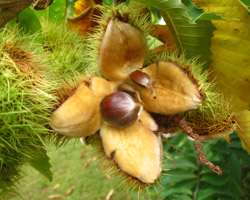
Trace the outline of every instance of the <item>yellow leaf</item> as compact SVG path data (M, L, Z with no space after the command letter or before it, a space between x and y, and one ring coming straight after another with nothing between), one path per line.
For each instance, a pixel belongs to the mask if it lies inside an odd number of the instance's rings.
M212 41L211 40L212 63L210 67L212 72L211 76L216 78L216 82L218 83L218 87L235 105L239 110L248 109L250 102L250 38L250 16L246 9L236 0L213 0L209 1L201 0L194 0L194 2L208 12L215 12L225 18L230 19L236 19L234 20L211 20L216 29L213 34Z
M244 110L239 113L238 121L239 125L239 130L237 130L237 132L242 141L242 145L246 151L250 154L250 111L248 110Z
M216 29L212 38L211 44L212 60L211 69L212 71L211 76L216 78L216 82L218 83L218 88L228 97L229 97L240 112L237 121L240 127L237 131L238 134L246 151L250 154L250 111L248 111L250 103L250 16L246 9L236 0L213 0L209 1L201 0L194 0L197 5L201 7L206 11L215 12L225 18L230 19L234 19L236 20L217 21L213 20L212 22Z

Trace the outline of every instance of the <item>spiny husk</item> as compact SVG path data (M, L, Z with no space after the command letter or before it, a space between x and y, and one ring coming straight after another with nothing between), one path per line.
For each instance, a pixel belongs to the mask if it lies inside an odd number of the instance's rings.
M148 61L150 63L158 61L166 61L171 62L179 67L189 78L196 87L201 96L203 96L204 100L203 104L200 108L201 110L207 108L206 103L207 102L211 102L215 103L214 99L216 98L217 94L214 89L215 84L212 82L208 82L208 77L209 73L208 71L204 71L202 67L202 63L199 63L197 59L196 58L192 59L187 59L185 58L185 54L179 55L176 53L168 54L167 49L159 55L157 54L150 54L149 60L151 60L150 62ZM216 108L216 104L212 104L215 106Z
M202 99L196 87L189 78L179 67L172 63L164 61L159 61L158 63L154 63L142 69L142 71L149 75L153 79L152 87L145 87L138 84L132 80L128 79L128 83L132 86L139 91L142 100L144 104L145 109L151 112L166 115L172 115L184 112L191 109L197 109L202 103Z
M201 134L200 139L205 140L210 140L219 138L223 138L229 135L235 131L237 126L236 127L237 116L229 102L224 99L222 95L218 93L217 95L216 101L217 107L213 107L210 109L193 111L185 113L185 118L187 122L187 124L191 126L193 130L193 132L199 134L200 136Z
M1 196L10 191L21 176L21 169L22 165L32 159L44 146L44 139L46 135L53 142L64 143L69 138L58 136L49 128L49 118L53 111L63 103L68 98L73 94L78 86L86 81L86 77L80 76L80 73L87 74L91 74L98 70L88 67L84 59L85 53L84 37L80 37L74 32L69 30L63 25L55 24L44 22L42 35L38 34L30 36L21 34L16 26L8 26L0 31L0 55L1 61L0 65L1 69L0 79L1 91L0 115L1 135L1 182L0 190Z
M51 116L50 125L54 130L63 135L71 137L85 137L98 131L100 128L102 122L100 110L100 103L103 98L113 92L114 88L112 83L102 78L94 77L89 80L89 84L84 83L79 86L76 90L73 95L68 98Z
M106 156L114 160L121 169L123 171L145 183L153 183L157 180L160 175L161 171L161 141L158 140L157 136L148 129L143 126L140 122L136 122L135 124L130 127L122 129L117 128L104 124L102 125L101 129L101 133L102 142Z
M115 7L111 6L112 7L105 7L104 9L100 10L101 14L98 18L97 16L95 20L99 25L98 26L94 28L94 29L88 37L88 47L86 53L86 62L89 63L95 68L99 66L100 47L108 24L113 17L117 17L121 18L129 24L139 30L144 37L149 34L150 30L149 29L149 15L145 11L147 8L143 5L138 3L132 2L130 2L128 6L124 3L123 3ZM119 54L119 52L115 52L114 55L112 56L116 56L115 54Z
M7 27L1 30L0 35L0 83L1 87L0 96L0 138L0 183L0 195L2 198L5 194L14 189L13 187L17 182L21 176L21 168L23 164L28 162L36 157L44 147L44 137L52 132L48 127L48 123L52 108L56 99L52 94L54 91L53 83L46 81L46 73L44 73L43 56L37 52L42 46L35 42L38 36L21 35L16 27Z
M223 137L232 133L233 133L236 128L235 122L237 117L232 106L230 102L225 99L222 94L215 90L215 86L216 86L214 81L208 81L209 72L202 69L202 63L198 63L197 59L186 59L184 54L178 55L174 53L170 55L168 55L167 50L160 55L151 55L151 60L166 60L175 64L187 74L190 79L196 87L200 94L204 99L202 106L195 110L191 110L183 114L189 125L193 128L194 133L197 133L204 136L200 139L207 140Z
M110 80L117 82L122 82L126 79L129 74L138 69L142 67L147 54L147 46L145 38L141 32L136 28L127 23L125 23L117 17L113 17L109 22L104 35L102 41L100 48L99 57L99 66L103 76Z
M56 131L61 134L72 137L84 137L88 135L96 132L100 128L101 122L100 107L99 105L100 103L93 93L85 84L81 84L77 89L74 94L63 103L53 114L50 121L50 126Z
M152 180L152 176L155 179L159 178L161 169L162 150L162 146L161 141L159 136L151 131L156 131L158 127L152 118L149 113L144 110L141 113L140 118L134 125L126 129L118 129L114 127L104 124L101 129L101 135L98 133L86 137L85 142L92 145L99 156L109 167L109 174L118 174L122 180L121 185L126 185L128 189L135 189L137 190L146 189L159 183L159 181ZM141 177L144 172L149 170L150 171L148 175ZM116 146L117 153L112 153L114 149L112 148ZM151 164L145 165L148 161L146 160L150 160ZM147 152L150 154L145 157L145 152ZM138 148L142 150L136 151L134 150ZM150 166L154 166L152 172ZM125 147L121 149L122 145ZM132 161L136 159L136 162ZM135 172L132 175L131 172ZM108 139L110 137L113 139ZM107 142L109 144L107 147ZM152 183L148 182L152 181Z
M107 173L108 174L113 175L117 175L121 179L121 183L119 185L128 190L137 190L137 191L141 190L145 190L151 187L154 187L160 184L159 180L152 184L145 183L134 177L121 170L121 169L114 160L106 156L102 143L100 134L98 131L97 133L89 136L85 137L84 142L87 144L92 146L93 150L93 154L95 154L100 162L101 162L105 165L108 166Z
M62 81L70 85L80 78L78 77L83 75L88 76L95 74L98 70L98 68L87 62L86 57L87 57L86 53L87 49L86 44L86 39L82 36L78 36L76 32L71 30L67 29L66 25L62 24L55 24L43 21L42 24L42 28L43 32L42 35L43 47L47 55L48 59L44 61L47 67L46 70L48 71L50 79L55 81L60 85Z
M86 62L86 38L82 36L78 36L76 32L70 30L63 24L57 24L51 23L47 21L42 21L42 29L43 53L48 57L43 61L46 67L46 71L48 72L48 78L50 82L54 82L56 90L54 94L57 98L57 101L52 111L54 111L64 103L69 97L73 95L77 88L82 84L88 84L89 78L98 71L98 68L93 68L92 65ZM70 137L59 135L55 133L49 137L50 141L55 143L59 146L67 142Z

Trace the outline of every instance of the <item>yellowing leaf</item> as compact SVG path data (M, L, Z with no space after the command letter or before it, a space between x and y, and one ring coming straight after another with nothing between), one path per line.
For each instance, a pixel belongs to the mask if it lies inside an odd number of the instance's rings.
M246 151L250 154L250 111L248 110L244 110L239 113L238 121L240 128L239 126L239 130L237 130L237 132L242 141L242 145Z
M89 30L89 28L94 26L97 24L90 18L94 15L98 15L98 11L94 8L96 8L96 3L98 4L101 2L98 0L79 0L74 3L74 12L73 17L68 18L68 24L74 29L78 31L78 34L82 34L82 35L86 34Z
M236 0L213 0L209 1L201 0L194 0L194 2L208 12L214 12L228 19L236 19L223 21L211 20L216 29L213 34L214 34L211 41L212 63L210 67L212 72L211 77L216 77L216 81L220 90L229 98L230 98L238 109L248 109L250 102L250 39L250 16L246 9Z

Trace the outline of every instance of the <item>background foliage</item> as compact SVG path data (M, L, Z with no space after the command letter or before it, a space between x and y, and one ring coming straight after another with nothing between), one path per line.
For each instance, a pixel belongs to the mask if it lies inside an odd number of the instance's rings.
M167 172L162 181L163 188L159 196L165 199L240 199L247 199L249 196L250 160L249 155L242 149L241 142L235 133L231 137L230 145L223 139L211 141L203 144L203 149L206 156L210 160L215 164L221 167L223 174L222 176L218 176L206 167L200 165L195 152L192 141L185 139L185 135L179 135L169 140L180 149L182 153L181 154L172 147L165 144L164 147L166 154L174 160L172 162L168 160L166 166L172 170Z

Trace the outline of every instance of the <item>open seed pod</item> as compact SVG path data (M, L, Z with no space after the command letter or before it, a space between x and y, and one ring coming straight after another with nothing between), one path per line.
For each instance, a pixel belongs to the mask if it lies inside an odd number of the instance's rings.
M147 48L146 41L143 34L136 28L129 24L122 21L117 17L113 17L109 22L106 29L100 48L99 57L99 65L102 72L105 77L112 81L121 82L126 79L128 75L135 70L141 68L143 64L145 58L147 54Z
M153 133L150 128L156 129L154 128L158 127L153 123L153 119L149 115L144 113L142 118L131 126L127 128L123 129L116 128L109 125L105 124L101 127L101 137L104 150L107 157L112 159L118 166L122 171L131 176L137 179L143 183L153 183L157 180L161 173L161 165L162 149L160 137Z
M144 104L145 109L151 112L161 114L167 115L171 115L184 112L191 109L195 109L201 106L203 100L198 91L196 87L189 78L179 67L172 63L164 61L160 61L159 63L155 63L148 66L142 69L142 71L152 78L153 82L151 80L150 84L153 85L150 87L146 87L141 84L139 84L131 78L127 80L128 84L129 84L139 91L142 100Z
M100 127L102 122L100 112L100 105L101 99L113 92L114 89L112 83L109 82L101 78L95 77L90 80L90 87L82 83L77 89L73 95L69 98L55 111L51 117L50 126L59 133L65 135L72 137L84 137L88 135L96 132Z
M216 139L220 138L224 138L229 135L233 133L236 129L236 123L237 117L228 103L228 102L223 99L217 98L218 102L218 106L212 109L208 108L205 112L200 110L190 111L184 114L187 125L189 125L192 129L193 133L197 134L199 135L199 139L204 141ZM213 114L216 113L216 115Z

